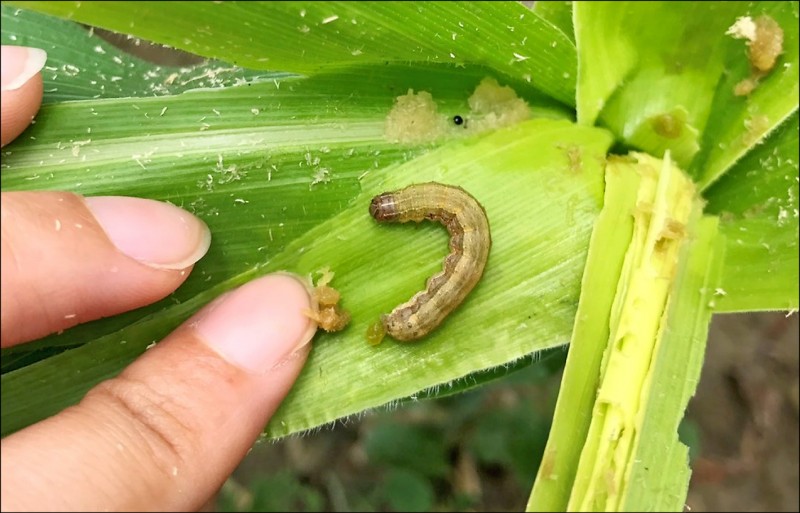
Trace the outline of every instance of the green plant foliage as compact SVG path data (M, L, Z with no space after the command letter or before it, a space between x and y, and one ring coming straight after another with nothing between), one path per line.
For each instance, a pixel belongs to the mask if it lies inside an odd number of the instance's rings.
M135 57L118 49L93 33L71 22L4 4L0 5L1 26L0 41L5 45L29 46L44 49L48 54L48 60L42 74L45 103L87 99L158 96L177 94L192 89L215 88L244 85L249 82L279 80L292 75L285 72L269 72L245 69L218 61L209 61L199 65L187 67L158 66Z
M535 405L525 402L514 408L500 409L480 417L476 423L469 447L479 462L488 465L496 465L512 469L521 486L527 486L533 482L544 450L550 425L550 419L542 415Z
M703 187L713 182L770 131L798 108L798 2L578 2L574 8L580 65L577 91L578 121L585 124L598 123L611 129L621 141L660 157L668 148L679 165L693 173ZM755 18L761 15L770 15L784 31L783 53L772 70L749 96L735 96L735 85L751 73L745 43L725 34L738 18L746 15Z
M796 112L763 142L740 161L723 177L704 193L708 199L707 211L721 216L721 231L726 235L727 251L722 282L715 301L717 311L786 310L798 308L798 198L798 157L800 150L798 143L798 116Z
M711 312L798 308L798 2L537 2L533 10L514 2L6 2L1 6L3 42L47 49L45 104L32 127L2 151L2 191L65 190L87 195L123 194L172 202L203 218L214 234L211 248L182 287L159 303L2 351L2 435L9 434L77 402L92 385L113 376L207 302L261 274L283 269L314 278L329 268L353 321L341 334L319 333L301 377L264 432L271 439L307 430L383 405L451 395L505 376L510 383L530 375L516 371L544 358L543 372L564 359L563 345L572 340L552 430L528 509L681 509L688 479L687 452L675 433L697 381ZM658 336L639 336L653 350L630 364L647 378L624 395L623 418L637 431L624 458L597 430L616 407L593 411L601 382L621 383L623 372L612 369L606 381L606 345L618 317L634 222L638 183L615 176L632 161L607 156L610 148L620 155L633 148L674 160L694 181L706 204L704 217L696 200L667 300L641 306L662 322ZM433 224L378 226L366 210L374 194L429 180L463 186L484 205L491 224L492 249L484 277L462 306L422 343L367 345L364 332L378 317L411 296L440 268L447 247L445 231ZM441 428L395 425L375 428L367 445L370 459L391 466L374 500L395 509L430 510L438 505L434 483L448 472L450 441ZM397 98L413 90L429 92L442 119L471 112L470 95L487 76L509 86L530 105L533 119L490 133L451 124L438 137L400 144L386 137L387 117ZM542 452L548 424L533 405L473 421L479 398L458 412L453 424L470 423L470 448L481 465L509 464L520 481L531 481ZM783 52L748 95L736 95L737 85L752 73L745 42L725 34L738 19L770 16L783 29ZM153 65L120 51L74 21L180 48L211 60L186 68ZM321 497L288 475L263 480L246 505L228 503L238 510L321 509Z
M559 29L574 43L575 37L573 26L573 2L569 1L540 1L534 3L533 8L534 12L554 25Z
M383 464L405 469L410 472L418 473L429 478L444 477L449 469L443 436L442 432L432 427L387 423L378 426L367 434L365 442L366 451L371 462L377 464Z
M258 265L258 249L269 240L267 226L261 241L252 239L253 227L243 235L256 258L232 260L221 251L218 261L230 265L234 276L170 308L170 314L151 314L130 325L94 339L81 347L3 375L3 432L8 433L78 400L95 382L113 375L197 308L225 290L242 283L260 273L282 269L309 275L329 266L338 275L334 284L342 291L344 306L353 312L353 324L343 333L320 336L301 377L267 429L270 438L307 429L417 392L564 342L573 317L585 246L594 212L599 208L602 179L600 163L610 141L604 131L576 127L566 122L536 120L473 141L455 142L376 176L368 175L360 181L364 191L338 215L328 219L274 253L263 265ZM373 194L419 181L451 182L455 180L478 197L492 218L493 250L484 280L460 309L461 323L455 315L421 345L402 345L389 341L376 348L366 344L366 327L383 313L413 294L441 265L446 235L434 225L378 227L365 211ZM234 200L242 198L252 206L276 200L257 198L270 190L244 192L240 184L233 196L223 194L219 217L236 227L237 216L253 217ZM515 205L505 200L513 190L530 190L533 204L539 206L530 217L520 220ZM468 333L473 334L474 351L449 342ZM582 168L571 170L568 149L582 153ZM297 189L314 195L307 177ZM375 282L374 272L384 268L383 280ZM256 182L262 187L273 182L262 176ZM204 276L201 262L192 274ZM349 377L347 382L336 379L331 372ZM516 268L524 271L521 277L507 272ZM497 342L492 346L482 342L489 336ZM300 211L306 205L295 200L293 206ZM529 250L536 254L536 260L527 259ZM353 388L351 379L366 386ZM502 305L501 310L480 305ZM28 400L13 399L24 393ZM536 147L535 154L523 150Z
M735 163L750 151L755 151L762 140L798 109L800 98L800 67L798 33L798 18L800 14L800 4L795 1L773 1L750 4L731 3L748 9L740 14L746 14L754 18L765 15L774 19L783 31L783 49L773 68L766 77L762 78L754 91L747 96L735 96L734 91L737 84L752 73L744 42L726 37L723 44L728 48L725 59L725 72L720 78L703 135L702 149L690 166L690 170L702 188L706 188L722 177Z
M681 509L688 483L687 448L678 442L677 429L689 398L693 395L699 375L713 303L712 298L721 273L724 244L717 232L717 217L701 217L694 187L667 159L663 162L641 154L632 159L614 159L607 168L606 202L593 232L575 327L552 429L528 506L529 511L566 510L641 510L650 501L667 510ZM610 239L631 244L624 253L606 251Z
M576 58L574 44L563 32L528 9L516 3L426 2L279 2L204 2L182 3L143 2L26 2L19 5L42 12L163 43L199 55L254 69L272 69L302 73L317 72L324 68L409 61L485 65L518 80L525 80L538 90L568 105L574 104Z
M301 511L310 512L325 511L324 500L321 494L314 488L304 484L295 476L288 471L281 471L275 474L259 476L248 488L246 493L239 489L235 489L229 484L222 488L217 504L220 511L225 512L272 512Z
M382 492L393 511L418 512L430 511L435 499L435 493L431 482L418 473L403 469L391 469L382 482Z

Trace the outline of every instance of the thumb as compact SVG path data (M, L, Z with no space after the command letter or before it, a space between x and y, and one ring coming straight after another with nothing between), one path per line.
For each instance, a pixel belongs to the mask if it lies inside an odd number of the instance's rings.
M4 146L25 130L31 122L42 102L43 86L40 71L44 66L47 56L43 50L17 46L9 46L3 45L0 52L0 146Z
M303 283L287 275L276 274L257 279L215 300L120 374L92 389L80 404L2 440L2 510L196 510L210 499L243 458L289 390L305 362L316 327L304 314L311 301Z

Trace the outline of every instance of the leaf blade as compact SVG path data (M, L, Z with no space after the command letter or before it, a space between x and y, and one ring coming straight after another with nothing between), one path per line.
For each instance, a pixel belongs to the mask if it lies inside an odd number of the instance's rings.
M307 429L413 394L482 369L493 367L566 341L571 324L586 241L602 188L600 164L611 141L606 132L551 120L535 120L470 141L456 141L387 172L368 175L361 181L362 193L340 213L295 239L262 266L254 267L175 307L169 325L154 316L34 365L2 375L3 404L17 404L26 411L4 409L2 429L4 433L34 421L47 409L65 407L66 394L57 401L47 391L56 367L67 382L59 381L57 388L74 399L102 377L120 371L124 364L192 311L226 289L253 276L272 270L286 269L306 275L329 265L337 276L333 284L342 293L343 305L353 314L353 322L344 334L319 334L304 371L268 427L266 437L275 438ZM445 235L432 226L383 228L372 223L365 209L372 194L420 179L459 183L480 199L490 216L494 245L485 277L455 315L420 345L402 345L388 341L375 349L364 340L365 328L383 312L410 296L428 276L440 268ZM511 190L528 190L535 209L521 225L515 205L506 201ZM127 347L114 354L106 351L101 362L94 359L113 341L125 340ZM574 147L581 150L581 166L575 169L568 149ZM34 400L22 401L15 399L22 391ZM78 364L66 365L70 359L80 360ZM90 366L95 377L85 375ZM502 316L494 306L503 305ZM381 386L369 386L374 378ZM63 369L81 370L77 375ZM529 331L536 336L518 336Z
M698 222L694 238L685 249L684 261L672 290L665 328L655 356L646 404L642 410L638 428L640 435L628 470L627 487L623 495L620 511L683 511L691 473L688 464L688 448L678 440L677 432L690 398L694 395L700 377L709 326L713 311L713 291L721 279L725 248L724 241L718 230L719 219L706 215Z
M516 2L492 3L429 2L416 4L401 2L272 2L215 3L105 2L26 2L20 6L120 32L131 34L207 57L225 60L244 67L310 73L326 68L360 64L394 62L428 62L485 65L518 80L526 79L535 87L566 105L573 105L576 63L575 48L569 38L551 24Z
M74 23L24 9L17 9L4 3L0 7L2 22L0 41L5 45L19 45L39 48L47 51L47 62L42 72L43 84L43 103L104 98L121 98L135 96L161 96L179 93L193 89L240 85L245 82L282 79L292 75L285 73L248 70L213 61L187 67L155 65L122 51L93 33Z
M725 234L727 247L723 277L715 298L717 311L727 312L767 310L789 310L798 308L798 268L800 264L798 257L798 178L800 174L797 158L800 147L798 141L798 115L796 112L763 142L733 166L732 170L703 193L708 200L707 211L721 217L721 232Z
M81 325L66 333L2 352L35 350L47 346L74 346L188 298L233 276L280 251L292 239L345 206L360 189L359 177L400 161L414 158L450 138L468 137L472 131L453 125L442 140L400 145L386 139L384 124L396 96L410 89L430 91L442 116L468 110L470 92L486 76L483 68L381 66L361 68L303 79L297 78L226 89L198 91L171 97L73 102L42 108L36 125L3 150L3 190L66 190L87 195L126 194L172 202L198 215L210 226L215 238L207 255L176 294L154 305L97 323ZM567 117L569 112L541 109L525 93L535 114ZM3 369L12 362L3 358Z
M579 302L563 379L553 418L553 426L542 461L525 511L565 511L567 506L583 444L588 432L594 395L599 382L599 371L603 350L609 334L608 320L613 306L614 292L622 268L627 246L633 230L633 220L627 207L635 201L638 182L625 179L618 173L606 172L604 206L595 223L589 245L586 268L582 278L581 297L592 294L592 306L586 300ZM586 343L594 340L596 344Z
M669 150L677 162L705 188L729 169L734 163L798 108L797 4L793 2L724 3L606 2L586 2L575 5L576 37L580 62L577 90L578 120L584 124L598 123L609 128L626 144L658 156ZM783 53L774 67L749 96L735 96L735 85L750 73L750 64L741 42L725 34L739 16L763 14L772 16L784 31Z
M702 148L690 170L696 176L702 190L707 188L720 178L742 158L755 148L776 129L797 111L800 91L800 54L798 50L798 30L797 21L800 7L797 2L759 2L749 13L754 19L761 15L768 15L776 21L783 31L783 49L773 68L766 77L762 78L754 91L745 97L739 97L734 94L736 84L751 74L749 62L744 55L743 43L739 41L728 41L729 55L726 61L726 73L721 79L708 122Z
M640 153L632 159L613 158L606 169L605 203L593 230L572 341L549 439L527 507L528 511L636 510L637 506L656 504L672 510L683 504L688 478L684 448L677 443L677 426L697 383L712 306L709 302L721 271L723 243L717 235L718 220L712 217L700 218L700 203L693 186L681 171ZM670 235L676 220L686 221L685 230L675 238ZM667 476L660 470L666 465L675 472ZM658 468L660 472L647 473L648 468Z

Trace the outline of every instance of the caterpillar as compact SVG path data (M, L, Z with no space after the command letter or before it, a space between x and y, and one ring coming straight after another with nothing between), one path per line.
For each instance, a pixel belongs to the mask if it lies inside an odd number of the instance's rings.
M369 208L370 215L379 223L390 222L402 223L411 221L418 222L425 220L438 221L446 227L450 235L450 252L444 259L443 270L428 279L426 288L416 294L408 301L394 308L390 313L381 316L380 326L371 328L368 337L371 343L378 343L385 333L400 341L412 341L423 337L438 327L447 316L460 305L482 276L490 252L491 242L489 223L484 207L472 196L460 187L431 182L411 185L397 191L379 194L372 199Z

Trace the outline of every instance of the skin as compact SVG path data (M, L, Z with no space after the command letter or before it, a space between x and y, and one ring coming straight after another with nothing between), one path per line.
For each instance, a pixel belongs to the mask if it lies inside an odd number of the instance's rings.
M197 510L205 506L244 457L293 384L306 359L316 325L301 313L311 306L306 288L288 276L270 276L253 281L218 299L141 356L123 372L93 388L80 403L38 423L3 438L0 474L2 511ZM0 296L2 316L2 348L18 345L77 324L141 307L168 296L190 275L192 263L177 269L155 268L118 250L95 216L97 205L91 208L80 196L65 192L2 192L2 276ZM40 72L15 90L2 92L2 145L22 133L38 110L43 90ZM270 328L266 345L252 344L249 340L264 336L264 325ZM8 61L4 48L3 74ZM54 229L53 220L58 218L60 230ZM115 269L100 276L102 270Z
M425 336L439 326L448 315L459 306L481 278L489 255L491 241L488 221L484 209L474 198L461 188L434 183L412 185L395 192L384 193L373 198L370 207L370 214L379 222L420 222L425 219L443 223L450 235L450 252L444 260L443 270L429 279L425 290L419 292L408 301L398 306L389 314L381 318L386 333L400 341L413 341Z

